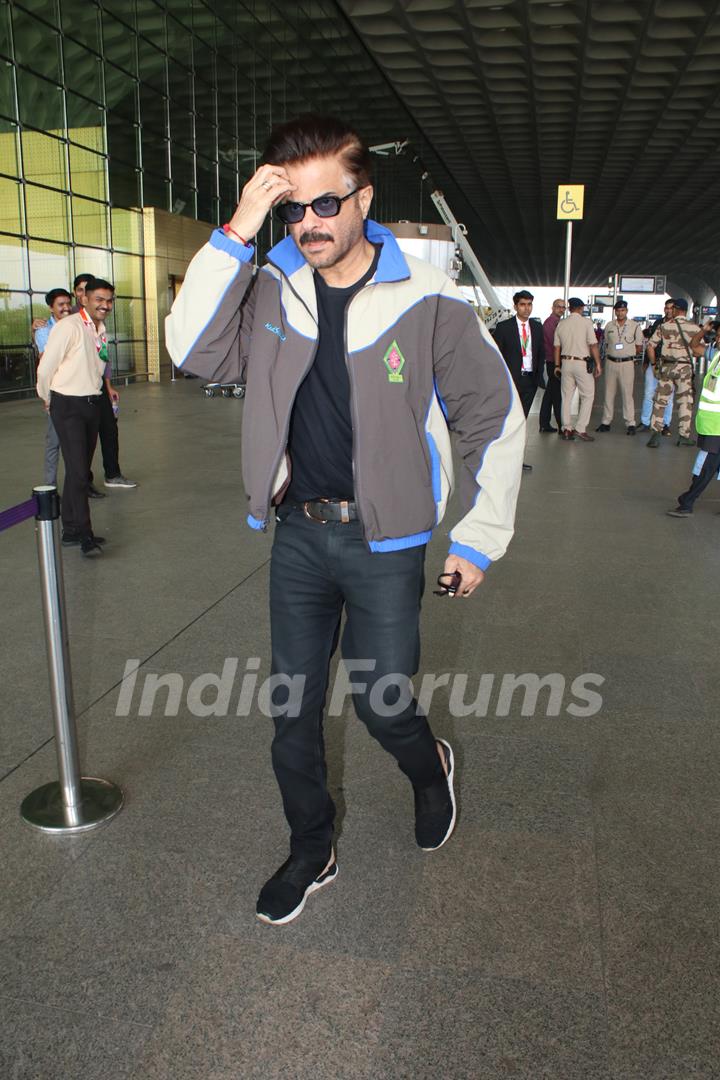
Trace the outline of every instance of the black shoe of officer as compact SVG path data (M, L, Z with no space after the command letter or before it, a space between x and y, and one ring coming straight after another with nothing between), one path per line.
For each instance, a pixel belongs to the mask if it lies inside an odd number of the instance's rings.
M597 433L598 432L608 432L612 429L609 424L602 423L595 429Z

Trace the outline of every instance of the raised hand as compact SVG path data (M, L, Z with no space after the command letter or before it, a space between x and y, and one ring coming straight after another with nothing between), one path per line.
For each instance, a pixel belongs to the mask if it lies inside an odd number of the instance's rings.
M264 164L260 167L243 188L239 204L229 224L232 231L249 242L259 231L272 207L295 189L284 167L277 165Z

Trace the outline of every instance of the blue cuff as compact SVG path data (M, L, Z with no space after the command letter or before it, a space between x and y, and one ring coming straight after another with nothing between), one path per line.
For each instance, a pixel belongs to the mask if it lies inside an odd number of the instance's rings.
M484 554L468 546L454 542L450 544L449 555L454 555L465 559L484 571L491 565L492 560Z
M267 521L265 520L258 519L251 515L247 515L247 523L253 530L260 531L264 531L267 526Z
M246 245L234 240L221 229L219 228L212 232L209 242L212 246L233 256L242 262L249 262L252 258L255 250L253 245Z
M374 553L378 553L404 550L429 543L432 536L432 531L428 531L397 538L369 542L370 550Z

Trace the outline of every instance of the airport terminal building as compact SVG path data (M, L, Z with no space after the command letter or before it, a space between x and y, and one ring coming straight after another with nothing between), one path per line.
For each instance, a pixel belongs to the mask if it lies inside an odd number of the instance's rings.
M0 395L11 396L34 385L34 359L30 345L30 320L45 316L44 294L53 287L68 287L77 273L88 272L115 283L117 300L109 326L109 349L115 374L158 381L170 371L161 328L189 259L216 226L231 218L243 185L253 173L272 125L288 116L313 111L336 113L356 124L376 144L412 137L418 154L425 142L408 113L403 111L342 12L331 0L315 0L303 6L221 0L211 3L134 0L97 4L53 0L1 3L0 8L0 300L2 363ZM374 211L381 220L437 220L417 163L379 157ZM257 242L260 256L279 238L271 222Z
M688 302L709 316L719 289L720 10L710 0L0 0L0 726L0 1080L718 1080L719 871L717 589L720 435L720 325L699 330L693 367L677 330ZM41 483L50 427L37 393L32 321L47 316L45 295L84 272L106 279L117 291L105 328L65 309L93 383L67 393L85 413L104 407L117 473L88 436L76 473L93 530L61 537L57 506L72 488L62 460L56 486ZM336 814L330 859L279 912L258 908L268 874L287 857L288 829L273 762L278 617L288 650L313 649L315 709L302 749ZM264 258L285 237L275 204L251 246L223 232L250 177L257 189L283 178L255 173L274 125L312 111L349 122L373 150L374 193L304 180L277 266ZM367 667L346 671L336 654L348 627L349 598L376 619L361 645L414 666L412 707L438 737L421 759L437 801L379 744L388 732L356 704ZM361 389L334 444L348 489L293 494L292 423L300 392L319 368ZM684 380L650 362L648 338L612 294L604 298L605 340L581 314L593 285L667 282L668 310L655 331ZM351 219L365 275L339 284L310 271L298 230L305 213L339 231ZM463 254L460 284L504 293L484 327L439 267L406 256L418 238ZM79 829L63 777L72 764L99 794L98 828ZM317 395L298 444L308 458L342 394ZM239 324L250 288L266 306L246 355ZM250 368L236 395L208 395L204 380ZM330 596L321 634L299 632L299 613ZM320 350L319 294L334 308L334 347ZM572 224L571 314L564 315L565 240ZM557 201L577 211L572 192L584 187L583 218L557 219ZM446 569L465 554L475 594ZM362 210L378 224L374 256L364 246ZM296 762L286 740L285 794ZM584 395L575 420L571 374ZM105 343L113 383L102 382ZM345 287L364 293L337 307ZM313 558L313 578L292 569Z

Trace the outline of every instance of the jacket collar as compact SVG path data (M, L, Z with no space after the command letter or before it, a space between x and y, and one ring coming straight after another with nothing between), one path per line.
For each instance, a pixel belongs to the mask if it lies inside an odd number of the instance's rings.
M373 282L389 282L405 280L410 277L410 270L403 254L393 234L385 227L369 219L365 223L365 235L370 243L382 245L377 268ZM267 259L289 278L299 271L308 266L307 262L292 237L288 236L278 243L268 252Z

